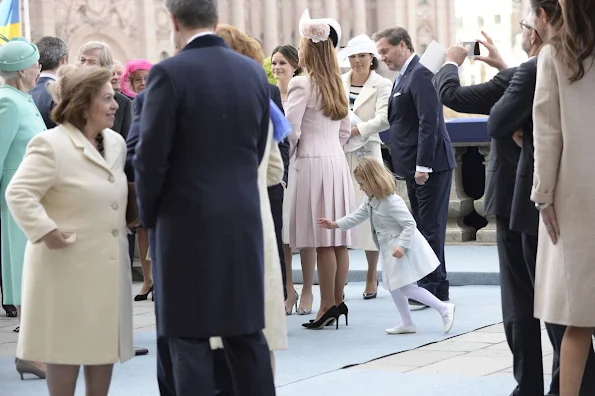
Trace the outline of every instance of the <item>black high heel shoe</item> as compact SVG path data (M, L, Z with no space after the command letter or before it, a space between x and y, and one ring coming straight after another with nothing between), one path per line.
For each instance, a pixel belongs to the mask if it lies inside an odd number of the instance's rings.
M345 325L348 326L348 313L349 311L347 306L343 301L342 303L337 306L337 307L339 314L337 317L337 322L341 315L344 315L345 317ZM338 322L337 325L338 327Z
M322 329L329 323L333 321L336 323L336 329L338 329L338 323L339 311L337 307L338 306L334 306L324 313L321 318L315 321L301 324L307 329Z
M153 290L154 286L152 285L149 290L146 294L139 294L134 297L134 301L144 301L148 299L148 295L151 294L152 296L152 301L154 301L154 295Z
M338 311L337 322L337 328L338 326L338 318L342 315L346 316L345 317L346 326L348 326L348 312L349 312L348 308L344 302L343 302L337 306L336 307ZM326 324L326 326L330 326L336 323L334 319L332 320ZM310 320L310 324L311 323L315 322L312 320Z

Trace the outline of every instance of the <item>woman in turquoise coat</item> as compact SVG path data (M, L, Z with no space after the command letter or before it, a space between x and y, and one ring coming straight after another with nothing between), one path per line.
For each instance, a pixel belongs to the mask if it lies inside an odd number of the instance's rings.
M34 87L39 74L39 54L36 46L23 38L14 38L9 41L0 35L0 43L7 42L0 46L0 76L5 82L0 87L0 223L2 272L3 286L2 294L4 303L14 305L20 310L21 298L21 280L25 247L27 242L27 238L13 219L6 205L5 196L6 188L22 160L28 143L32 137L46 129L43 119L28 92Z

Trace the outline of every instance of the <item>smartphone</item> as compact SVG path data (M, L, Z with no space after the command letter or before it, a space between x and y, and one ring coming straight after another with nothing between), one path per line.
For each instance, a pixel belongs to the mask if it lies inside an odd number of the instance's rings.
M479 56L480 54L480 43L476 41L471 41L467 42L463 42L462 45L466 47L469 47L469 51L467 56L470 57Z

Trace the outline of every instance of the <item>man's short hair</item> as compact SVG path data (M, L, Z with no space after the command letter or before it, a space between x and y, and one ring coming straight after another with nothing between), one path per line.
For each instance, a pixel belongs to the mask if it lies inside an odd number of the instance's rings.
M218 0L166 0L165 3L166 7L173 17L175 17L184 28L189 29L209 28L215 25L218 19Z
M413 46L411 37L406 29L399 27L394 27L392 28L386 28L374 34L371 38L375 41L378 41L383 38L386 38L389 43L394 46L397 46L403 41L408 49L412 52L415 52Z
M113 70L113 59L112 52L110 46L106 43L99 41L89 41L81 46L79 50L79 56L87 52L99 49L103 51L99 58L100 64L101 67L105 67Z
M68 62L68 48L64 41L57 37L45 36L40 39L36 44L40 53L39 63L41 66L41 71L56 70L60 65L62 58L65 57Z

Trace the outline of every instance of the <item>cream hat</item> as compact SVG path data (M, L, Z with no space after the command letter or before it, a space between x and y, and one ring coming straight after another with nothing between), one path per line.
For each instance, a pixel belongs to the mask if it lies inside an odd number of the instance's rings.
M331 18L327 18L311 19L307 8L302 15L299 22L299 32L301 37L309 39L316 43L318 42L325 41L330 38L331 38L336 49L341 38L341 28L339 23L335 20ZM331 28L334 30L337 36L336 43L331 35Z
M361 34L353 38L348 42L347 46L341 49L338 53L339 60L343 61L350 56L357 54L365 53L369 53L378 58L379 56L377 52L376 44L370 37L365 34Z

